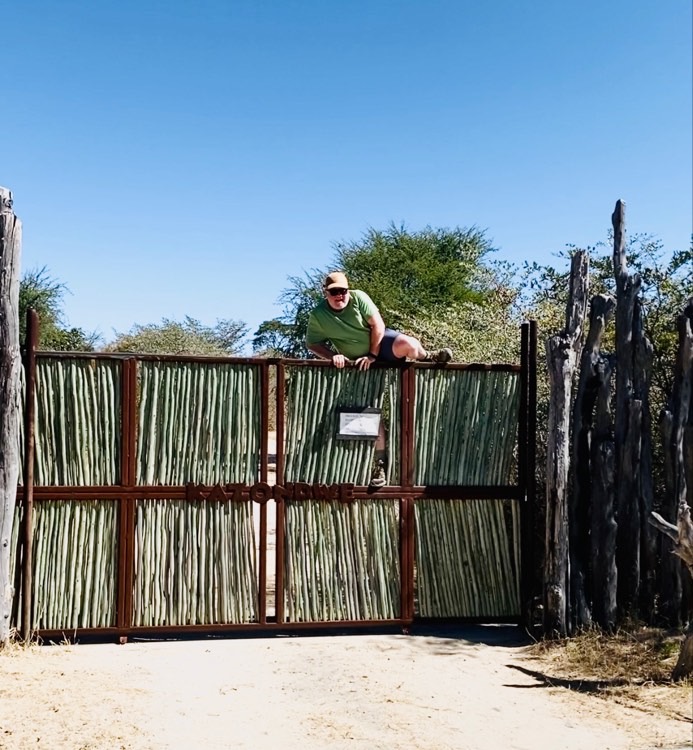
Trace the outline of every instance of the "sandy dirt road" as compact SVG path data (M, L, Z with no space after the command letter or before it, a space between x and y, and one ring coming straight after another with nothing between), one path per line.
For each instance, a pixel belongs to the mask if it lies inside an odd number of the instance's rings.
M0 654L0 746L9 750L40 748L55 750L205 748L323 750L329 748L359 750L637 750L691 747L691 718L659 715L656 711L636 710L591 695L549 686L532 674L539 667L529 659L516 627L488 626L463 628L445 633L262 637L188 641L32 647Z

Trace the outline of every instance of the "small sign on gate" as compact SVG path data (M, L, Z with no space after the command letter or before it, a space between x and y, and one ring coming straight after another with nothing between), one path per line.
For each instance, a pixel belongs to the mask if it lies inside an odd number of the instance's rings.
M373 407L340 407L336 410L338 414L337 439L344 440L374 440L378 437L380 426L381 410Z

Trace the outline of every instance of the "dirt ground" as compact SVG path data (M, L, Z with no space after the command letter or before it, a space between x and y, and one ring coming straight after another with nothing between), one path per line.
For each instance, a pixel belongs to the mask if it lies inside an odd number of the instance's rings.
M50 750L221 748L324 750L331 748L407 750L648 750L652 748L690 748L693 744L693 695L679 691L673 705L669 686L639 687L639 702L619 701L551 684L552 675L529 652L518 628L510 626L475 626L444 632L279 636L114 644L14 647L0 654L0 747L15 750L44 747Z
M19 647L0 653L0 748L11 750L190 750L198 748L248 750L515 750L647 750L693 748L693 695L660 684L637 688L638 700L605 698L590 691L590 685L562 681L550 661L530 652L527 639L515 626L479 626L436 631L420 629L412 633L273 636L164 641ZM274 509L269 507L268 583L272 590L274 563Z

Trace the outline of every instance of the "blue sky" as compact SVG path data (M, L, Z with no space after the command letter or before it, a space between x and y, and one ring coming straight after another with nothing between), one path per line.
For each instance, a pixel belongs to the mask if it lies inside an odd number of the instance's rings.
M410 228L476 226L486 230L503 260L548 262L570 243L585 247L606 239L615 200L626 200L628 230L658 236L669 251L689 248L692 228L692 25L690 0L533 1L383 0L328 2L313 0L203 0L25 1L2 7L3 104L0 119L0 184L11 189L24 227L23 269L45 266L71 289L64 306L70 324L101 332L106 340L131 326L190 315L210 325L218 318L244 319L252 329L281 311L276 302L290 275L329 265L335 241L359 239L367 229L403 223Z

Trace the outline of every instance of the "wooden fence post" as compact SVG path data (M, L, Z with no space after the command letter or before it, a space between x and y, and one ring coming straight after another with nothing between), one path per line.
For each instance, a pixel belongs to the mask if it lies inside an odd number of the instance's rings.
M22 598L21 633L23 640L28 642L31 637L32 627L33 552L33 526L34 510L33 501L34 479L35 442L36 357L36 351L39 335L39 322L38 315L34 309L27 310L25 350L25 389L26 393L24 423L24 459L23 508L21 536L22 554L21 562ZM19 557L16 564L19 566Z
M693 301L686 306L677 321L679 343L670 400L659 416L664 448L666 494L661 508L663 517L669 522L674 522L682 503L693 501ZM682 568L678 559L671 554L672 544L666 537L662 537L661 544L660 595L660 613L669 625L679 625L682 620Z
M580 357L580 367L576 398L573 408L573 489L569 504L569 509L571 632L592 625L592 581L596 579L589 576L590 562L596 565L590 541L595 531L601 532L600 525L590 523L592 519L599 518L606 520L603 514L608 512L609 502L607 498L613 493L613 485L609 485L604 474L595 472L592 460L592 447L595 441L596 406L606 386L607 401L610 384L610 369L601 351L602 338L615 306L615 301L612 297L597 295L591 299L588 336ZM597 489L602 506L598 508L593 505L594 485L601 482L602 486ZM609 579L605 564L601 566L601 580ZM606 550L597 550L602 555Z
M20 372L19 317L18 309L21 244L21 223L12 211L12 193L7 189L0 186L0 649L8 644L10 637L10 626L13 598L13 583L10 573L10 561L11 541L19 473Z
M647 424L643 415L646 404L647 377L640 370L637 352L642 343L637 340L642 334L640 305L637 300L641 285L639 274L631 275L627 272L625 230L625 204L619 199L612 215L614 234L613 265L617 291L616 322L616 352L615 457L615 473L617 528L616 556L618 573L617 599L620 620L638 616L640 587L641 511L642 484L640 474L643 448L642 431Z
M572 382L586 314L588 287L588 257L585 251L577 251L571 259L570 290L564 332L547 339L546 348L550 387L548 426L546 483L546 556L544 576L544 632L551 635L566 635L568 627L569 571L568 479Z
M649 521L669 539L668 550L664 551L662 562L662 570L672 570L667 559L677 555L693 577L693 523L691 516L690 502L693 495L693 302L689 302L677 321L679 342L672 396L667 409L670 426L670 443L664 447L669 454L671 476L668 481L666 508L662 508L671 518L672 510L676 507L676 524L671 523L658 514L651 511ZM693 672L693 622L689 622L688 632L682 644L679 658L672 674L674 680L690 676ZM678 560L678 572L682 572Z

